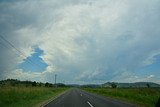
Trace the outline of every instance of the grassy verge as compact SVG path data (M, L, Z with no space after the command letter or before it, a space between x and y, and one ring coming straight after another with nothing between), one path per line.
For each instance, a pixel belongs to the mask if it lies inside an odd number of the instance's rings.
M8 87L0 87L0 107L34 107L38 104L40 104L45 101L65 91L68 88L54 88L38 87L10 87L6 86Z
M118 99L131 103L138 105L142 107L155 107L155 105L160 97L160 88L119 88L115 89L107 88L94 88L96 89L90 88L83 88L84 90L97 94L113 98Z

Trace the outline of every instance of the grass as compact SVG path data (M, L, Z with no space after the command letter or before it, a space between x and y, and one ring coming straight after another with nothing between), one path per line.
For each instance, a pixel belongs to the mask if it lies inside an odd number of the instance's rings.
M66 90L68 88L54 88L38 87L15 87L8 86L4 87L0 87L0 107L34 107L39 104L40 104L45 101L55 96L56 96Z
M155 107L155 106L157 102L160 97L160 88L118 88L114 89L110 88L83 88L84 90L97 94L109 97L116 99L118 99L131 103L135 104L142 107Z

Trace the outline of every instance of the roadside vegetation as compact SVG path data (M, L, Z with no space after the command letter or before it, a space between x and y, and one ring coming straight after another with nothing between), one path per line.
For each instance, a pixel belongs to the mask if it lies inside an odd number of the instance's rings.
M62 86L64 87L54 87L54 85L49 83L44 83L30 82L32 81L28 82L27 81L27 85L24 81L11 80L7 80L0 83L2 83L0 86L0 107L37 107L45 103L50 99L53 98L63 92L69 88Z
M111 88L83 88L83 90L93 93L108 97L114 98L115 99L122 100L127 102L132 103L141 107L156 107L157 102L158 104L158 99L160 99L160 88L116 88L115 86Z

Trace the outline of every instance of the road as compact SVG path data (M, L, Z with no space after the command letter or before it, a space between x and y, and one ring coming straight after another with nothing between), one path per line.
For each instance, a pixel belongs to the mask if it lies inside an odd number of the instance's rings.
M105 97L93 94L76 88L72 89L71 89L66 92L46 105L43 107L136 107L136 106L129 104L119 101Z

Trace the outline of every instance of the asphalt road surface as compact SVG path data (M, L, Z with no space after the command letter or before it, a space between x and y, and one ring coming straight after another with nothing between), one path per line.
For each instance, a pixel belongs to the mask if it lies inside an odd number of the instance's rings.
M66 92L46 105L43 107L137 107L131 104L127 104L127 103L116 100L115 100L101 96L90 93L87 92L79 89L73 88L75 89L71 89Z

